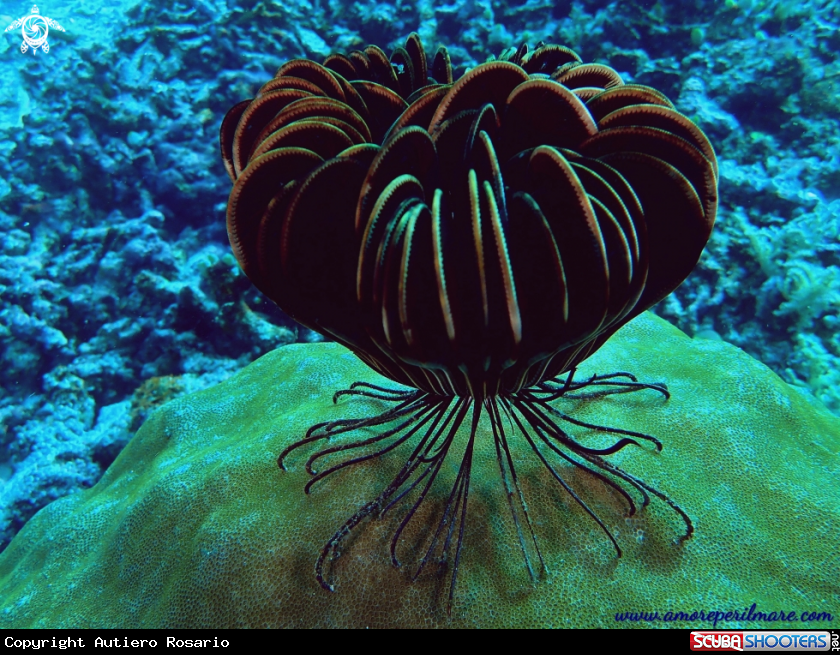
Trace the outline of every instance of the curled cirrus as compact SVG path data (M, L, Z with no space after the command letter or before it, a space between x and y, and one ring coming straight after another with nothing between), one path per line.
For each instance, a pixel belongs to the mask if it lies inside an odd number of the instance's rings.
M428 60L416 33L388 57L376 46L315 62L299 59L286 62L253 99L234 105L221 125L221 156L234 185L228 204L227 231L240 266L257 287L297 321L346 345L371 367L391 379L432 394L481 398L518 392L571 369L597 350L618 328L674 290L694 268L711 232L717 207L717 165L713 149L701 130L656 89L624 82L611 67L583 63L573 51L558 45L523 46L503 59L476 66L455 81L445 48Z

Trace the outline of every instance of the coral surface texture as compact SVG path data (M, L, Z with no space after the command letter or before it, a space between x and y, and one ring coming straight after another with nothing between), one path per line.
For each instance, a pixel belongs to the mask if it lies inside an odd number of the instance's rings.
M402 626L713 627L718 612L726 628L827 627L840 618L840 503L835 489L840 469L840 420L736 347L717 340L693 339L649 313L628 324L580 369L579 376L630 370L642 380L667 383L671 399L649 390L600 398L558 401L556 405L579 420L656 434L665 449L626 448L608 459L663 491L689 513L697 530L689 541L676 543L685 526L666 504L656 499L631 519L617 491L570 465L557 467L561 476L602 519L624 551L620 559L602 531L551 477L528 446L511 439L511 449L547 569L533 582L527 574L501 482L493 440L485 434L477 440L466 534L451 614L447 609L445 577L435 564L411 582L439 497L424 504L430 520L415 521L398 550L402 568L392 566L387 548L398 517L371 518L354 530L330 568L333 594L320 587L312 571L323 546L353 511L379 492L405 460L403 449L344 470L305 491L307 454L301 449L288 458L286 473L277 468L276 455L317 422L380 413L386 406L376 399L343 397L333 404L332 393L359 379L391 386L338 344L298 344L274 350L218 386L178 398L155 410L95 487L52 502L27 523L0 557L0 627L147 627ZM581 428L574 433L581 442L596 447L604 435Z

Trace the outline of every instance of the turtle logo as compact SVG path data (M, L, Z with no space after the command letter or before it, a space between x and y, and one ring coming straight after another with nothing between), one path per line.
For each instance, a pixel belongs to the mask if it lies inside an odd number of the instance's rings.
M30 14L14 21L6 28L5 32L9 32L20 27L23 38L20 48L22 53L26 53L31 46L34 55L39 47L46 53L49 52L49 45L47 41L50 27L51 28L64 32L64 29L56 20L42 16L39 12L37 6L33 6Z

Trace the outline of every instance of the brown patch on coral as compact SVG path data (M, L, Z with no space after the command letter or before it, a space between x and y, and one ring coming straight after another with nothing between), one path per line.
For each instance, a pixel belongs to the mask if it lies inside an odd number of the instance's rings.
M169 375L152 377L143 382L135 391L131 399L131 404L129 412L131 419L130 428L132 432L137 430L151 413L160 406L186 392L185 386L180 376Z

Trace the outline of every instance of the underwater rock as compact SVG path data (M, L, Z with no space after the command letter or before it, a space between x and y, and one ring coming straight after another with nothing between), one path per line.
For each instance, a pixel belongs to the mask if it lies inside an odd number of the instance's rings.
M634 518L625 518L625 501L590 475L560 466L562 476L602 518L625 552L620 559L600 529L554 481L533 455L516 463L548 572L533 583L526 573L502 490L492 438L479 438L474 460L467 528L451 617L446 613L447 580L432 565L412 584L412 553L401 551L403 570L390 566L387 547L398 516L368 521L352 532L330 570L336 593L323 590L312 572L321 548L352 511L376 494L405 459L400 452L344 470L304 492L306 455L298 451L287 459L288 473L277 469L277 454L316 422L381 413L381 401L351 397L331 403L332 393L359 379L391 386L338 344L295 345L274 350L217 387L174 400L155 412L95 487L51 504L29 522L0 557L0 627L536 626L621 627L618 613L660 612L650 625L711 628L712 620L666 621L666 612L756 612L784 612L783 621L722 619L716 627L826 627L840 611L840 494L835 483L840 469L840 421L737 348L718 340L693 340L660 319L646 313L627 325L580 368L580 380L596 372L631 371L644 381L666 381L673 397L666 402L652 390L591 400L563 401L563 409L580 420L647 432L662 438L665 450L625 449L606 458L669 495L691 515L697 531L688 543L674 544L685 527L672 510L656 499ZM585 444L598 444L598 435L575 433ZM531 451L511 438L515 458Z
M0 316L0 460L12 473L9 481L0 487L0 551L35 511L59 497L93 485L126 442L133 415L100 422L104 410L128 405L133 394L147 380L171 374L191 376L186 391L213 384L258 356L297 337L291 321L246 290L249 285L225 247L211 242L205 230L185 230L175 241L168 241L163 213L151 209L138 217L127 217L117 210L110 214L106 225L51 228L44 224L16 230L0 217ZM72 403L66 399L69 391L54 381L74 380ZM232 296L245 300L231 303Z

